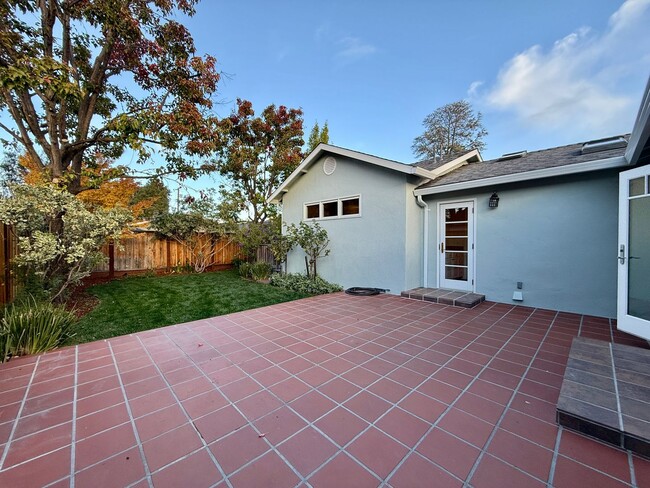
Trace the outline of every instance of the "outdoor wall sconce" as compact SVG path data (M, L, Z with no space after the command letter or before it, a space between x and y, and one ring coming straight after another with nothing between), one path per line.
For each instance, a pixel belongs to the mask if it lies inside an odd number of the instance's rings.
M497 193L495 191L491 196L489 200L489 208L497 208L499 203L499 197Z

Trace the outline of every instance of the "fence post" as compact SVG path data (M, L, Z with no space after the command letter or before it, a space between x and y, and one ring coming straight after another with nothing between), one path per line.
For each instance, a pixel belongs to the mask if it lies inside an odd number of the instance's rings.
M115 269L114 243L114 241L110 239L109 244L109 279L114 279Z
M0 250L2 255L3 276L2 289L2 296L0 300L0 303L9 303L9 294L10 286L8 273L9 266L8 245L9 239L7 225L3 223L2 232L2 249Z
M171 270L171 266L170 264L171 258L171 245L170 240L167 236L166 241L166 270L168 274Z

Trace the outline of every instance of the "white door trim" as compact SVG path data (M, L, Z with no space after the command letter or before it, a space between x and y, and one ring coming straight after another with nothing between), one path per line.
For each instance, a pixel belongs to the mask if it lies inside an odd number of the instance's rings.
M443 282L442 275L443 277L444 268L440 251L440 245L442 241L443 229L443 221L442 210L443 206L452 205L462 206L464 204L471 207L472 210L469 215L469 225L471 232L471 237L468 242L469 246L468 259L468 277L467 286L464 288L450 287L456 289L473 292L475 288L476 279L475 275L476 271L476 214L477 202L476 198L464 199L438 201L436 208L437 236L436 242L433 251L436 256L436 286L439 288L450 288Z
M619 173L619 207L618 252L620 258L624 258L622 263L619 258L618 265L617 304L617 328L622 331L650 340L650 321L628 314L628 279L629 245L629 180L650 174L650 166L644 166ZM650 185L650 181L645 183Z

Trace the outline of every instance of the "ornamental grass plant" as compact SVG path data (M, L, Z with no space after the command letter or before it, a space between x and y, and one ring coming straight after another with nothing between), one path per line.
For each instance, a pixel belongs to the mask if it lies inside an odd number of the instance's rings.
M4 362L14 357L45 352L53 349L61 345L71 337L73 324L77 321L75 315L61 307L48 302L39 302L31 297L23 302L6 307L0 321L0 362Z

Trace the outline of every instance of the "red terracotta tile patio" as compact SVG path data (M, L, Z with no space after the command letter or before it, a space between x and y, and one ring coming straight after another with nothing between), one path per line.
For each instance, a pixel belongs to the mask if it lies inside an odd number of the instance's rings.
M39 356L20 358L0 366L0 486L131 486L310 487L351 486L385 487L453 486L481 487L534 486L650 486L650 461L564 430L555 424L555 401L572 339L579 334L638 345L634 339L612 329L609 320L486 302L471 310L389 296L361 297L332 294L68 348Z

